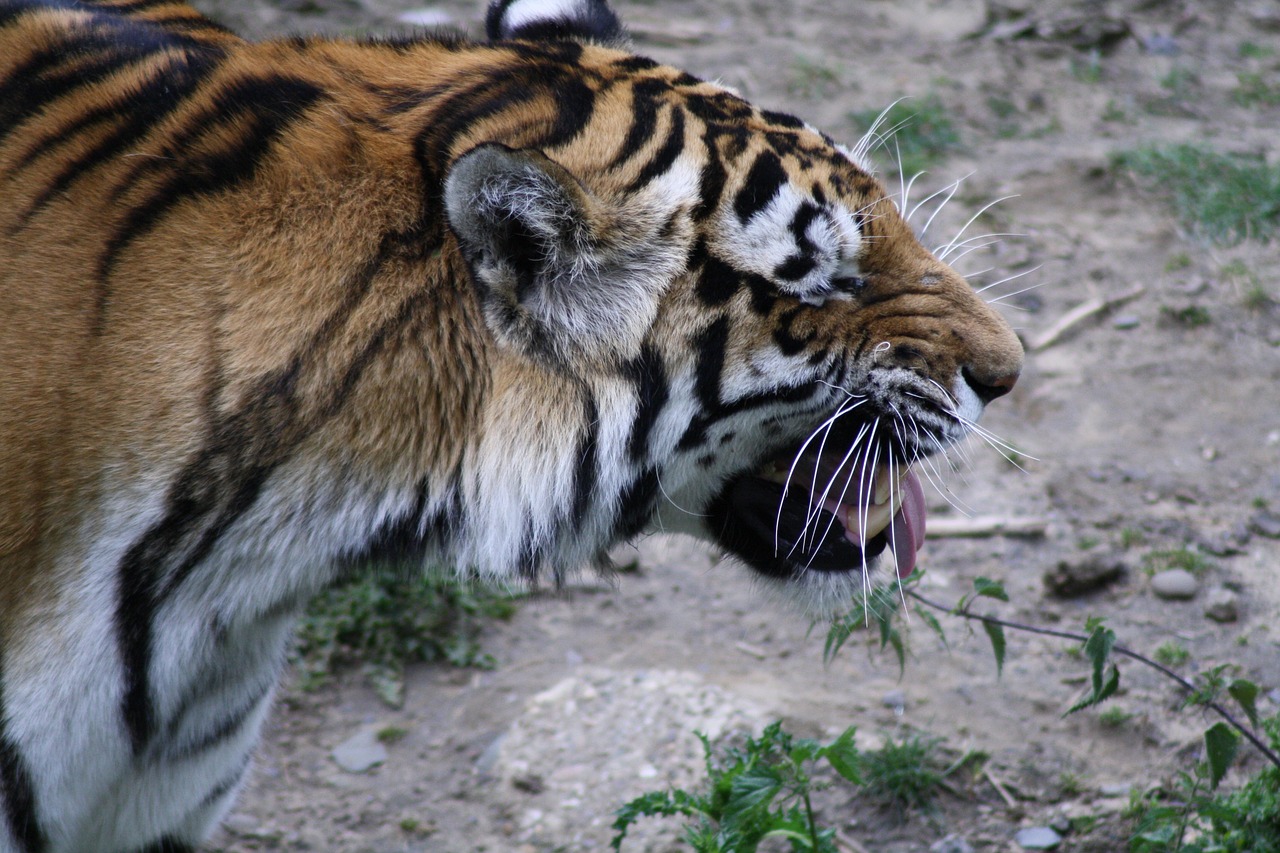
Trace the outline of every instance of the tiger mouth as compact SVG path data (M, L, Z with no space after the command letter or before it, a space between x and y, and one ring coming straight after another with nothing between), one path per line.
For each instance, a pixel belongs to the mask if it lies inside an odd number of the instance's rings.
M797 458L774 459L759 470L730 482L710 509L721 543L758 571L773 577L794 577L807 570L842 572L867 569L887 549L891 549L899 578L911 574L924 541L926 511L922 486L914 470L902 463L872 465L865 462L830 462L808 453Z

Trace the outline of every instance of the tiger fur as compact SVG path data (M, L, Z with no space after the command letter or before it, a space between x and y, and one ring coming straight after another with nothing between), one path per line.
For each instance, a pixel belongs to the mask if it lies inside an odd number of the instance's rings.
M0 0L0 850L4 853L153 853L194 850L233 802L279 674L292 619L315 591L378 561L441 565L484 579L555 578L644 530L679 530L715 542L818 607L848 594L887 549L902 568L912 562L924 511L909 464L962 438L987 402L1011 388L1022 366L1019 340L961 277L922 247L862 158L790 116L756 108L720 87L630 53L614 14L599 0L497 0L488 13L488 43L434 35L383 41L298 38L250 44L173 0Z

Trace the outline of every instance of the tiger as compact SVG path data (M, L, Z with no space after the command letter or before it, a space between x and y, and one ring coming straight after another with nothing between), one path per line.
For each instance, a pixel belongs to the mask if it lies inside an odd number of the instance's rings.
M237 797L283 668L293 620L314 593L377 565L446 566L463 577L505 584L561 582L568 572L603 562L612 546L657 530L697 535L815 610L849 598L872 571L911 573L923 540L926 502L915 464L969 435L987 403L1011 391L1022 369L1023 346L997 311L919 239L870 165L868 140L847 147L791 115L754 106L729 89L637 54L615 12L601 0L496 0L487 9L484 40L428 31L389 37L245 40L176 0L0 0L0 850L4 853L182 853L206 841Z

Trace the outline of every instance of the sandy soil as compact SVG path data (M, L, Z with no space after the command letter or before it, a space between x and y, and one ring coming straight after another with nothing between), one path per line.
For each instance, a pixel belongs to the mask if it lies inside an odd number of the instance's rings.
M1003 579L1013 603L992 607L1006 618L1074 630L1090 615L1105 616L1126 645L1149 651L1172 639L1190 651L1184 674L1232 661L1268 692L1280 687L1280 541L1257 533L1260 502L1280 507L1280 307L1246 298L1254 280L1280 298L1280 255L1263 243L1215 247L1180 229L1166 205L1108 169L1109 154L1149 142L1195 141L1276 160L1280 108L1238 105L1230 96L1241 72L1277 76L1276 59L1241 57L1241 44L1280 45L1280 9L1274 2L943 0L778 3L759 0L636 0L618 4L642 52L732 85L757 103L794 112L850 142L862 133L850 113L935 94L958 127L962 146L915 186L914 198L969 176L930 230L944 243L983 203L1009 195L975 227L1019 235L964 260L978 284L1027 273L990 291L1029 343L1086 301L1143 290L1123 305L1075 325L1055 342L1032 353L1019 388L992 407L985 425L1019 449L1022 471L976 443L931 501L932 519L986 516L1047 521L1043 537L934 538L923 557L928 595L953 603L979 574ZM355 674L316 695L286 689L261 751L256 777L212 848L349 851L602 850L612 809L643 791L695 778L698 753L689 729L719 732L783 717L800 734L827 737L853 724L867 745L912 730L938 735L950 749L989 752L991 778L957 779L934 815L900 822L875 804L832 791L822 799L823 818L849 838L849 849L915 852L954 832L978 850L1013 850L1017 828L1067 817L1096 816L1092 829L1069 832L1060 850L1123 850L1125 789L1145 787L1194 760L1205 719L1175 710L1179 698L1167 682L1129 665L1114 705L1132 716L1107 726L1096 714L1061 716L1081 688L1086 667L1062 642L1011 633L1004 677L998 680L984 635L948 621L949 649L912 617L912 657L901 680L893 657L852 647L829 666L822 665L822 630L750 585L746 572L685 541L653 538L639 544L638 570L609 583L585 579L563 593L536 596L485 639L500 665L490 673L421 667L410 674L404 709L387 709ZM206 0L200 5L246 33L393 31L412 0L283 0L268 10L236 0ZM1196 599L1172 603L1153 596L1142 561L1153 550L1187 547L1208 557ZM349 738L389 725L406 730L381 765L362 775L339 770L329 753ZM1043 574L1092 562L1123 562L1128 573L1104 589L1067 599L1045 593ZM478 8L449 0L421 17L477 32ZM1236 593L1240 616L1226 624L1205 618L1206 599L1222 588ZM670 832L650 832L623 850L674 850ZM1210 322L1191 328L1170 318L1191 305L1204 309ZM1280 695L1274 691L1261 709L1275 713Z

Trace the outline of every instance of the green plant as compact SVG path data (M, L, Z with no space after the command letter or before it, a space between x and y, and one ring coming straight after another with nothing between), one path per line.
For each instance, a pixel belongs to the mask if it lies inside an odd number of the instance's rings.
M1177 309L1167 306L1161 306L1161 314L1171 322L1185 328L1197 328L1211 324L1212 318L1207 309L1201 306L1192 305Z
M1182 569L1198 576L1202 575L1212 567L1212 562L1201 552L1185 547L1171 549L1149 551L1144 557L1144 569L1150 574L1171 569Z
M852 114L853 121L866 131L877 125L885 130L886 140L883 147L896 159L895 170L905 176L911 176L927 169L962 146L959 135L939 98L932 94L915 101L898 101L882 114L877 110L863 111Z
M1194 89L1200 82L1199 76L1192 70L1182 67L1174 67L1159 81L1162 88L1167 89L1175 99L1185 99L1189 97Z
M1100 82L1103 78L1103 70L1100 51L1093 50L1083 57L1073 57L1070 62L1071 75L1080 82L1092 84Z
M1161 147L1143 147L1113 155L1113 166L1133 175L1146 186L1170 197L1179 217L1186 226L1216 242L1233 244L1245 239L1268 240L1280 224L1280 165L1268 164L1262 158L1223 154L1201 146L1183 144Z
M1191 256L1183 251L1170 255L1165 264L1164 268L1165 272L1174 272L1184 270L1190 268L1193 263Z
M1232 99L1239 105L1249 107L1272 107L1280 105L1280 80L1275 73L1268 75L1252 72L1242 72L1237 75L1238 85L1232 92Z
M1266 59L1275 55L1275 48L1268 45L1262 45L1252 42L1242 42L1238 48L1238 54L1241 58L1248 59Z
M1136 825L1130 841L1130 853L1280 853L1280 767L1266 766L1234 792L1218 794L1212 755L1189 772L1179 773L1171 790L1158 789L1133 797L1128 813ZM1273 749L1280 749L1280 715L1261 722ZM1233 751L1234 740L1224 736L1216 748L1219 753Z
M1138 528L1130 527L1124 527L1119 534L1119 543L1122 548L1128 549L1145 543L1146 539L1144 532Z
M630 826L644 816L680 816L692 820L685 826L684 839L697 853L753 853L765 839L785 839L793 852L836 853L835 831L817 826L811 800L813 764L823 759L842 779L861 785L860 756L854 742L853 727L825 747L812 740L792 737L777 721L766 728L758 739L748 738L744 749L729 748L723 757L717 757L708 739L701 734L708 778L706 791L693 793L680 789L647 793L623 806L616 814L612 848L618 852Z
M827 61L801 56L792 61L787 87L791 94L806 98L814 98L819 97L841 86L842 81L840 72Z
M418 661L446 661L458 666L492 666L492 658L479 649L478 637L483 618L507 618L515 609L509 597L471 586L449 575L417 574L410 576L392 572L376 572L348 584L331 588L313 599L297 629L293 655L303 689L313 689L326 682L335 669L342 664L359 661L379 696L394 708L403 701L403 671L406 663Z
M880 749L865 752L862 757L861 767L868 794L891 807L901 817L908 809L929 809L936 798L946 774L937 754L940 738L909 734L900 740L888 739Z
M375 736L378 741L385 744L395 743L402 739L408 735L408 730L397 726L385 726L377 731Z
M1157 647L1154 653L1155 660L1165 666L1170 667L1182 666L1190 657L1189 651L1176 641L1170 640Z
M1117 706L1110 706L1098 712L1098 719L1101 725L1107 728L1119 728L1132 719L1132 714Z

